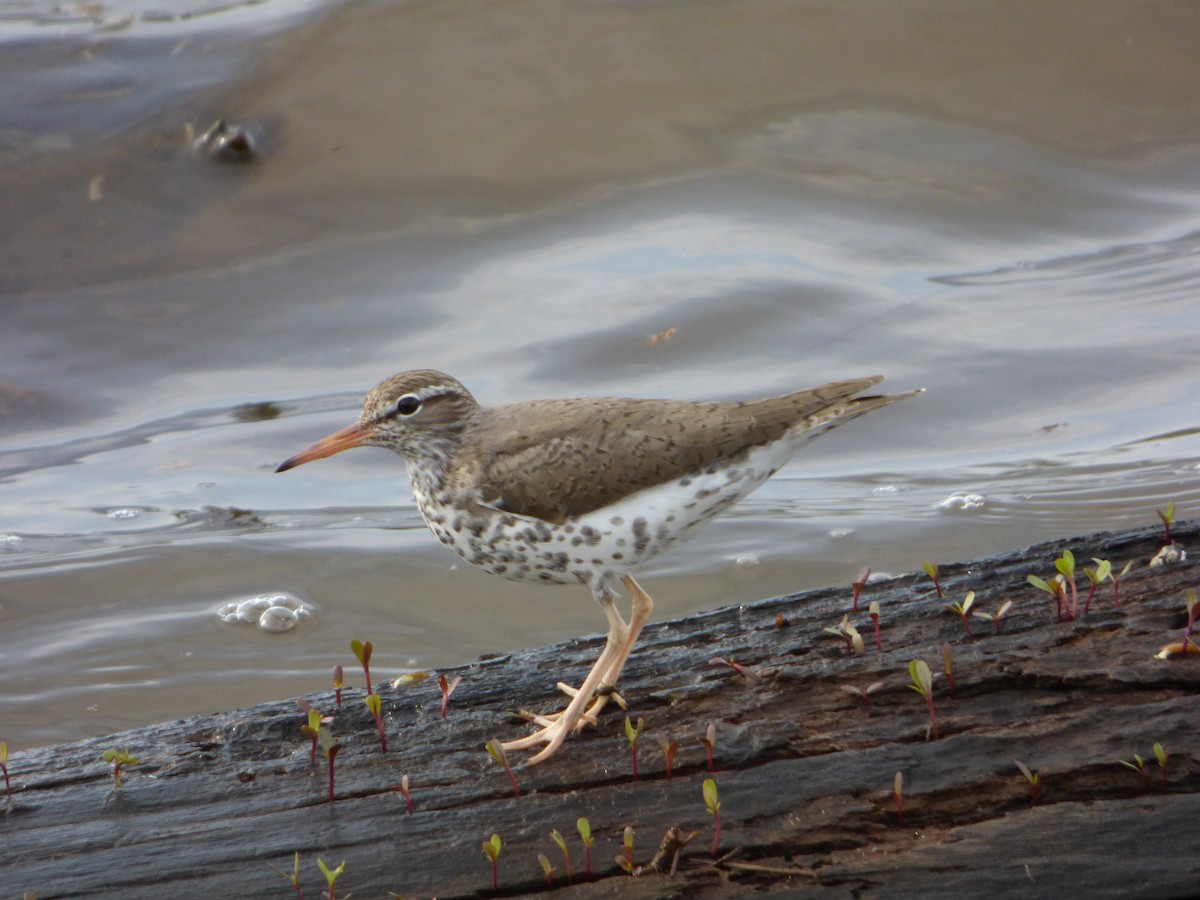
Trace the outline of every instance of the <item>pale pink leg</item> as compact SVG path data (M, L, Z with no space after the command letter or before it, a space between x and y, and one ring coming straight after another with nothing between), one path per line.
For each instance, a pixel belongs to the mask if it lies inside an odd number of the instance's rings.
M627 625L615 607L613 596L606 592L600 602L609 623L609 631L605 646L596 662L564 711L539 730L525 737L502 744L505 750L522 750L544 743L546 747L528 760L528 764L536 764L552 756L571 732L582 729L585 724L595 723L596 717L608 702L608 693L604 692L587 708L597 690L609 691L613 688L642 629L648 620L653 607L652 600L630 575L622 579L631 596L631 619ZM537 722L548 721L542 717L537 717Z

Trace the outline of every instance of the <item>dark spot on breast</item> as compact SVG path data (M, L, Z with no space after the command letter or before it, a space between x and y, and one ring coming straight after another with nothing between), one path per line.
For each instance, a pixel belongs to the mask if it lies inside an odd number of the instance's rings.
M615 516L610 519L610 523L614 526L620 526L624 524L624 518L619 516Z
M600 542L601 536L599 532L594 528L590 526L583 526L580 530L580 534L589 546L594 546Z

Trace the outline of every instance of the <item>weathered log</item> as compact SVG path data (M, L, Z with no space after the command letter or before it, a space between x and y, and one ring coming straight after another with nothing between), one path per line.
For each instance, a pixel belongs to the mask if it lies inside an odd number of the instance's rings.
M5 897L289 897L292 889L268 864L288 872L299 852L302 885L311 899L325 884L315 862L347 863L337 891L360 897L489 895L492 875L480 844L494 832L501 834L500 894L514 896L546 889L537 853L555 863L554 888L566 887L562 856L547 835L557 828L573 848L574 896L875 895L970 898L1003 896L1184 897L1200 889L1193 836L1200 817L1200 658L1156 660L1160 647L1183 636L1186 590L1197 583L1192 560L1150 569L1160 530L1081 537L960 565L942 565L943 602L923 574L869 583L852 620L866 640L867 654L849 658L843 641L826 633L850 608L850 587L808 592L650 626L622 678L622 694L647 724L639 745L640 780L634 782L621 713L610 713L542 766L516 769L521 796L484 750L486 740L518 730L506 712L516 703L555 709L552 679L578 680L600 649L598 636L466 665L444 722L436 682L382 690L390 751L383 755L360 690L348 690L331 728L339 743L335 804L326 802L327 770L320 754L311 764L303 717L291 700L12 755L13 793L0 820L0 883ZM1111 584L1101 587L1086 617L1056 623L1053 600L1025 582L1031 572L1048 578L1066 547L1082 565L1096 556L1134 564L1114 610ZM645 866L670 826L700 833L682 851L674 876L647 870L631 879L615 863L625 826L635 828L634 864ZM940 674L945 641L953 652L954 697L943 675L934 683L940 736L926 740L926 705L909 687L908 661L921 658ZM720 862L712 861L713 822L701 798L707 758L699 740L711 722L717 727L713 777L721 795ZM1015 601L999 632L987 620L972 618L973 638L943 605L970 590L976 591L976 611ZM117 792L101 753L119 746L139 757ZM574 825L587 816L595 836L589 878ZM672 778L666 779L657 733L680 741ZM877 651L866 605L880 602L883 651ZM894 773L903 772L904 824L899 824L892 792ZM870 705L840 688L881 681ZM1023 760L1039 777L1038 805L1014 761ZM1168 751L1165 792L1151 747L1157 741ZM718 655L752 669L758 680L708 661ZM1137 754L1147 760L1146 778L1118 763ZM1175 526L1177 541L1194 545L1200 526ZM414 813L395 789L405 773L410 777ZM317 708L333 713L332 694L309 698Z

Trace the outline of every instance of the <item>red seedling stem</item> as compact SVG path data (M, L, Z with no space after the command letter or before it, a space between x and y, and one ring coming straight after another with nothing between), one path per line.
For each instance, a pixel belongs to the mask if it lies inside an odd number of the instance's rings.
M329 748L328 753L328 765L329 783L328 802L333 803L335 799L335 792L334 788L335 782L335 760L341 746L336 744Z

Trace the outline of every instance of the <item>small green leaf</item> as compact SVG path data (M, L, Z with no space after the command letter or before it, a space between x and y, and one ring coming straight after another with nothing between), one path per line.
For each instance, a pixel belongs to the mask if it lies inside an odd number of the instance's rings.
M1165 767L1167 759L1167 754L1161 743L1156 742L1152 748L1156 759L1160 767Z
M1055 592L1045 580L1036 575L1031 574L1027 576L1027 582L1033 586L1050 594L1054 594Z
M1036 785L1039 780L1038 774L1032 771L1026 764L1018 760L1014 760L1015 764L1027 780L1032 785Z
M364 643L358 640L351 640L351 649L358 660L364 667L368 665L370 660L373 649L372 643L368 641Z
M375 717L379 717L381 713L381 700L378 694L372 693L367 695L364 701L369 711Z
M497 763L503 766L507 766L506 755L502 745L497 739L493 738L484 746L488 752Z
M586 817L580 817L577 821L577 829L582 841L587 848L593 845L593 839L591 833L590 823Z
M346 863L344 861L335 869L331 871L321 858L318 858L318 865L324 876L328 884L332 886L344 871Z
M923 566L924 570L931 579L936 579L938 574L938 567L933 563L928 560L923 560Z
M556 829L551 831L549 836L565 855L568 851L565 840L561 833Z
M720 808L717 785L713 779L709 778L704 780L702 787L702 795L706 806L710 814L716 815Z
M493 833L489 840L482 842L482 849L484 854L491 861L495 862L499 857L501 850L501 839L498 833Z

